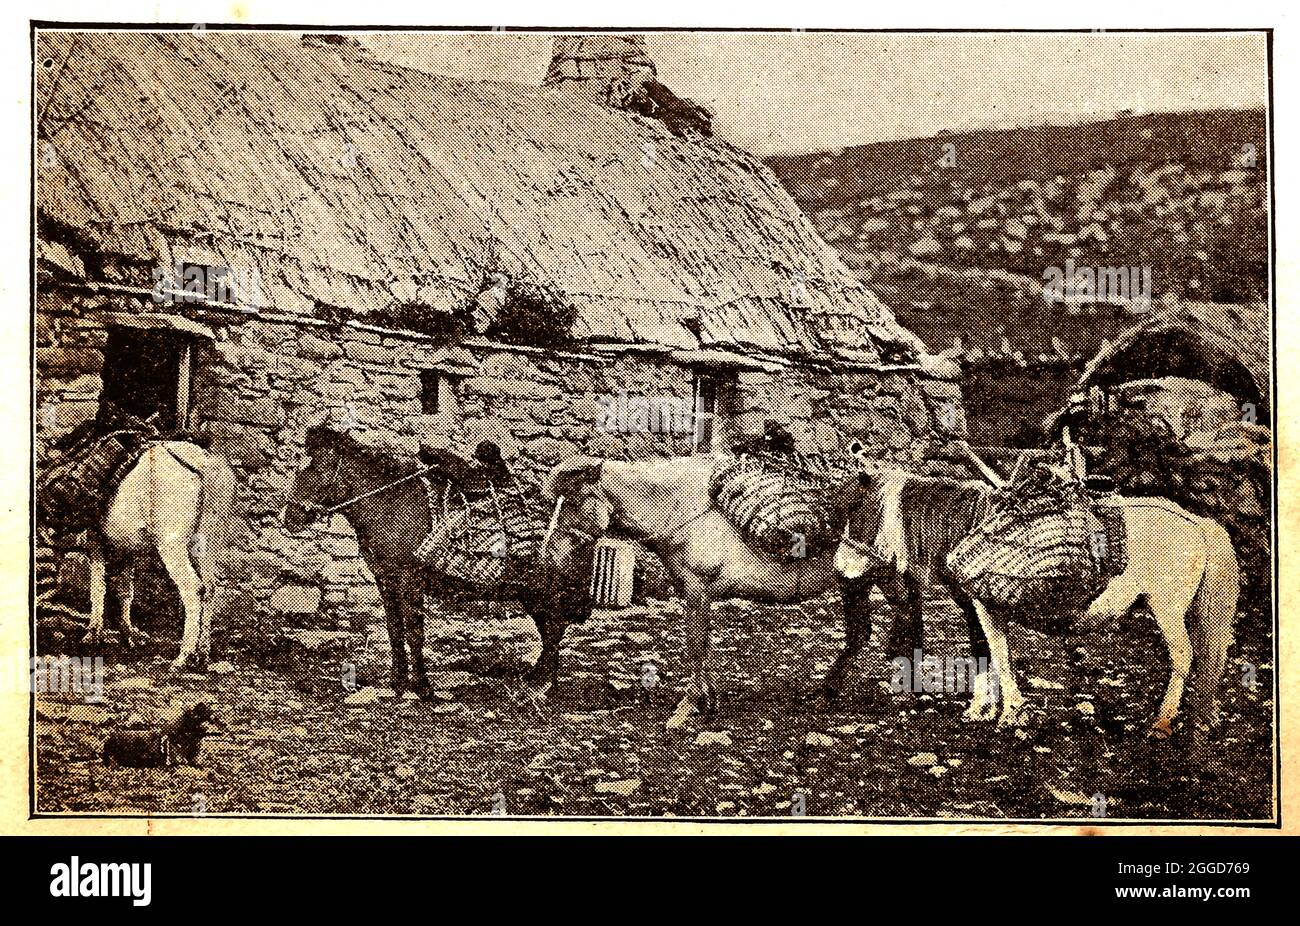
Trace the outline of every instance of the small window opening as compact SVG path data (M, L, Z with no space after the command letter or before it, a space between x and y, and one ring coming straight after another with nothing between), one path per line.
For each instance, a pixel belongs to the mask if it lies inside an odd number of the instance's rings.
M455 413L458 408L458 401L455 378L438 370L424 370L420 372L422 413L428 415Z
M693 453L708 453L714 450L717 437L718 397L718 383L715 377L701 374L695 377L693 387L693 408L694 420Z
M442 407L441 397L442 383L444 378L442 374L435 370L424 370L420 372L422 413L427 414L438 414Z

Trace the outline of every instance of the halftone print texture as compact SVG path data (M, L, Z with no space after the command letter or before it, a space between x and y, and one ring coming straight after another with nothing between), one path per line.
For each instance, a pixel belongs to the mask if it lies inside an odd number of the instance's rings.
M35 451L33 811L38 815L737 818L877 820L1274 821L1276 750L1268 45L1265 33L705 33L600 34L229 31L199 26L173 31L35 31ZM997 562L995 582L968 573Z

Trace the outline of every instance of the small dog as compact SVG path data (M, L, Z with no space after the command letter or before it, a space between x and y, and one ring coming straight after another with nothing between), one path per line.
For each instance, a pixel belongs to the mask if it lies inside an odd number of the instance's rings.
M138 730L114 730L104 744L102 753L103 763L136 768L169 767L182 763L195 765L203 737L216 735L224 726L208 703L200 702L160 727Z

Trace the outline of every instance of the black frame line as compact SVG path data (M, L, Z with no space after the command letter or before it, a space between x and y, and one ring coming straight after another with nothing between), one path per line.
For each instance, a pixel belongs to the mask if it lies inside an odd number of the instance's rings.
M35 693L29 693L28 742L28 820L124 820L129 821L218 819L222 820L311 821L316 820L446 822L500 821L534 823L592 822L744 825L801 824L936 826L1002 826L1009 825L1123 827L1232 827L1244 829L1282 829L1282 772L1280 730L1281 706L1278 578L1279 574L1278 527L1279 454L1276 438L1272 448L1272 598L1274 682L1274 819L1262 821L1137 819L1117 821L1106 818L974 818L765 817L733 817L414 815L134 814L41 813L36 810L36 780ZM1271 398L1274 422L1278 417L1276 184L1274 114L1274 27L1129 27L1082 29L1052 28L891 28L883 29L655 26L474 26L367 24L336 25L300 24L202 23L209 31L339 33L345 32L442 33L657 33L680 32L773 34L796 33L839 34L1202 34L1264 33L1266 41L1270 272ZM29 327L31 357L29 389L29 472L35 472L35 440L36 204L36 40L38 31L190 31L196 23L100 22L39 20L30 20L32 120L30 240L29 265L31 284ZM35 479L29 485L29 661L36 657L35 572Z

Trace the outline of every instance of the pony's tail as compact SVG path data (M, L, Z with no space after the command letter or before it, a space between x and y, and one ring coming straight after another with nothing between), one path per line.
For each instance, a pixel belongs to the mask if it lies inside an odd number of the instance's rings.
M192 546L192 558L201 579L206 596L209 600L215 591L219 575L218 568L235 538L236 519L234 513L237 485L235 474L227 462L221 457L208 453L201 474L201 488L196 536L203 539Z
M1206 561L1201 581L1191 606L1194 662L1193 684L1196 721L1211 726L1217 721L1218 688L1226 665L1228 650L1234 639L1234 628L1240 588L1240 567L1228 532L1217 521L1202 519L1202 534L1205 539Z

